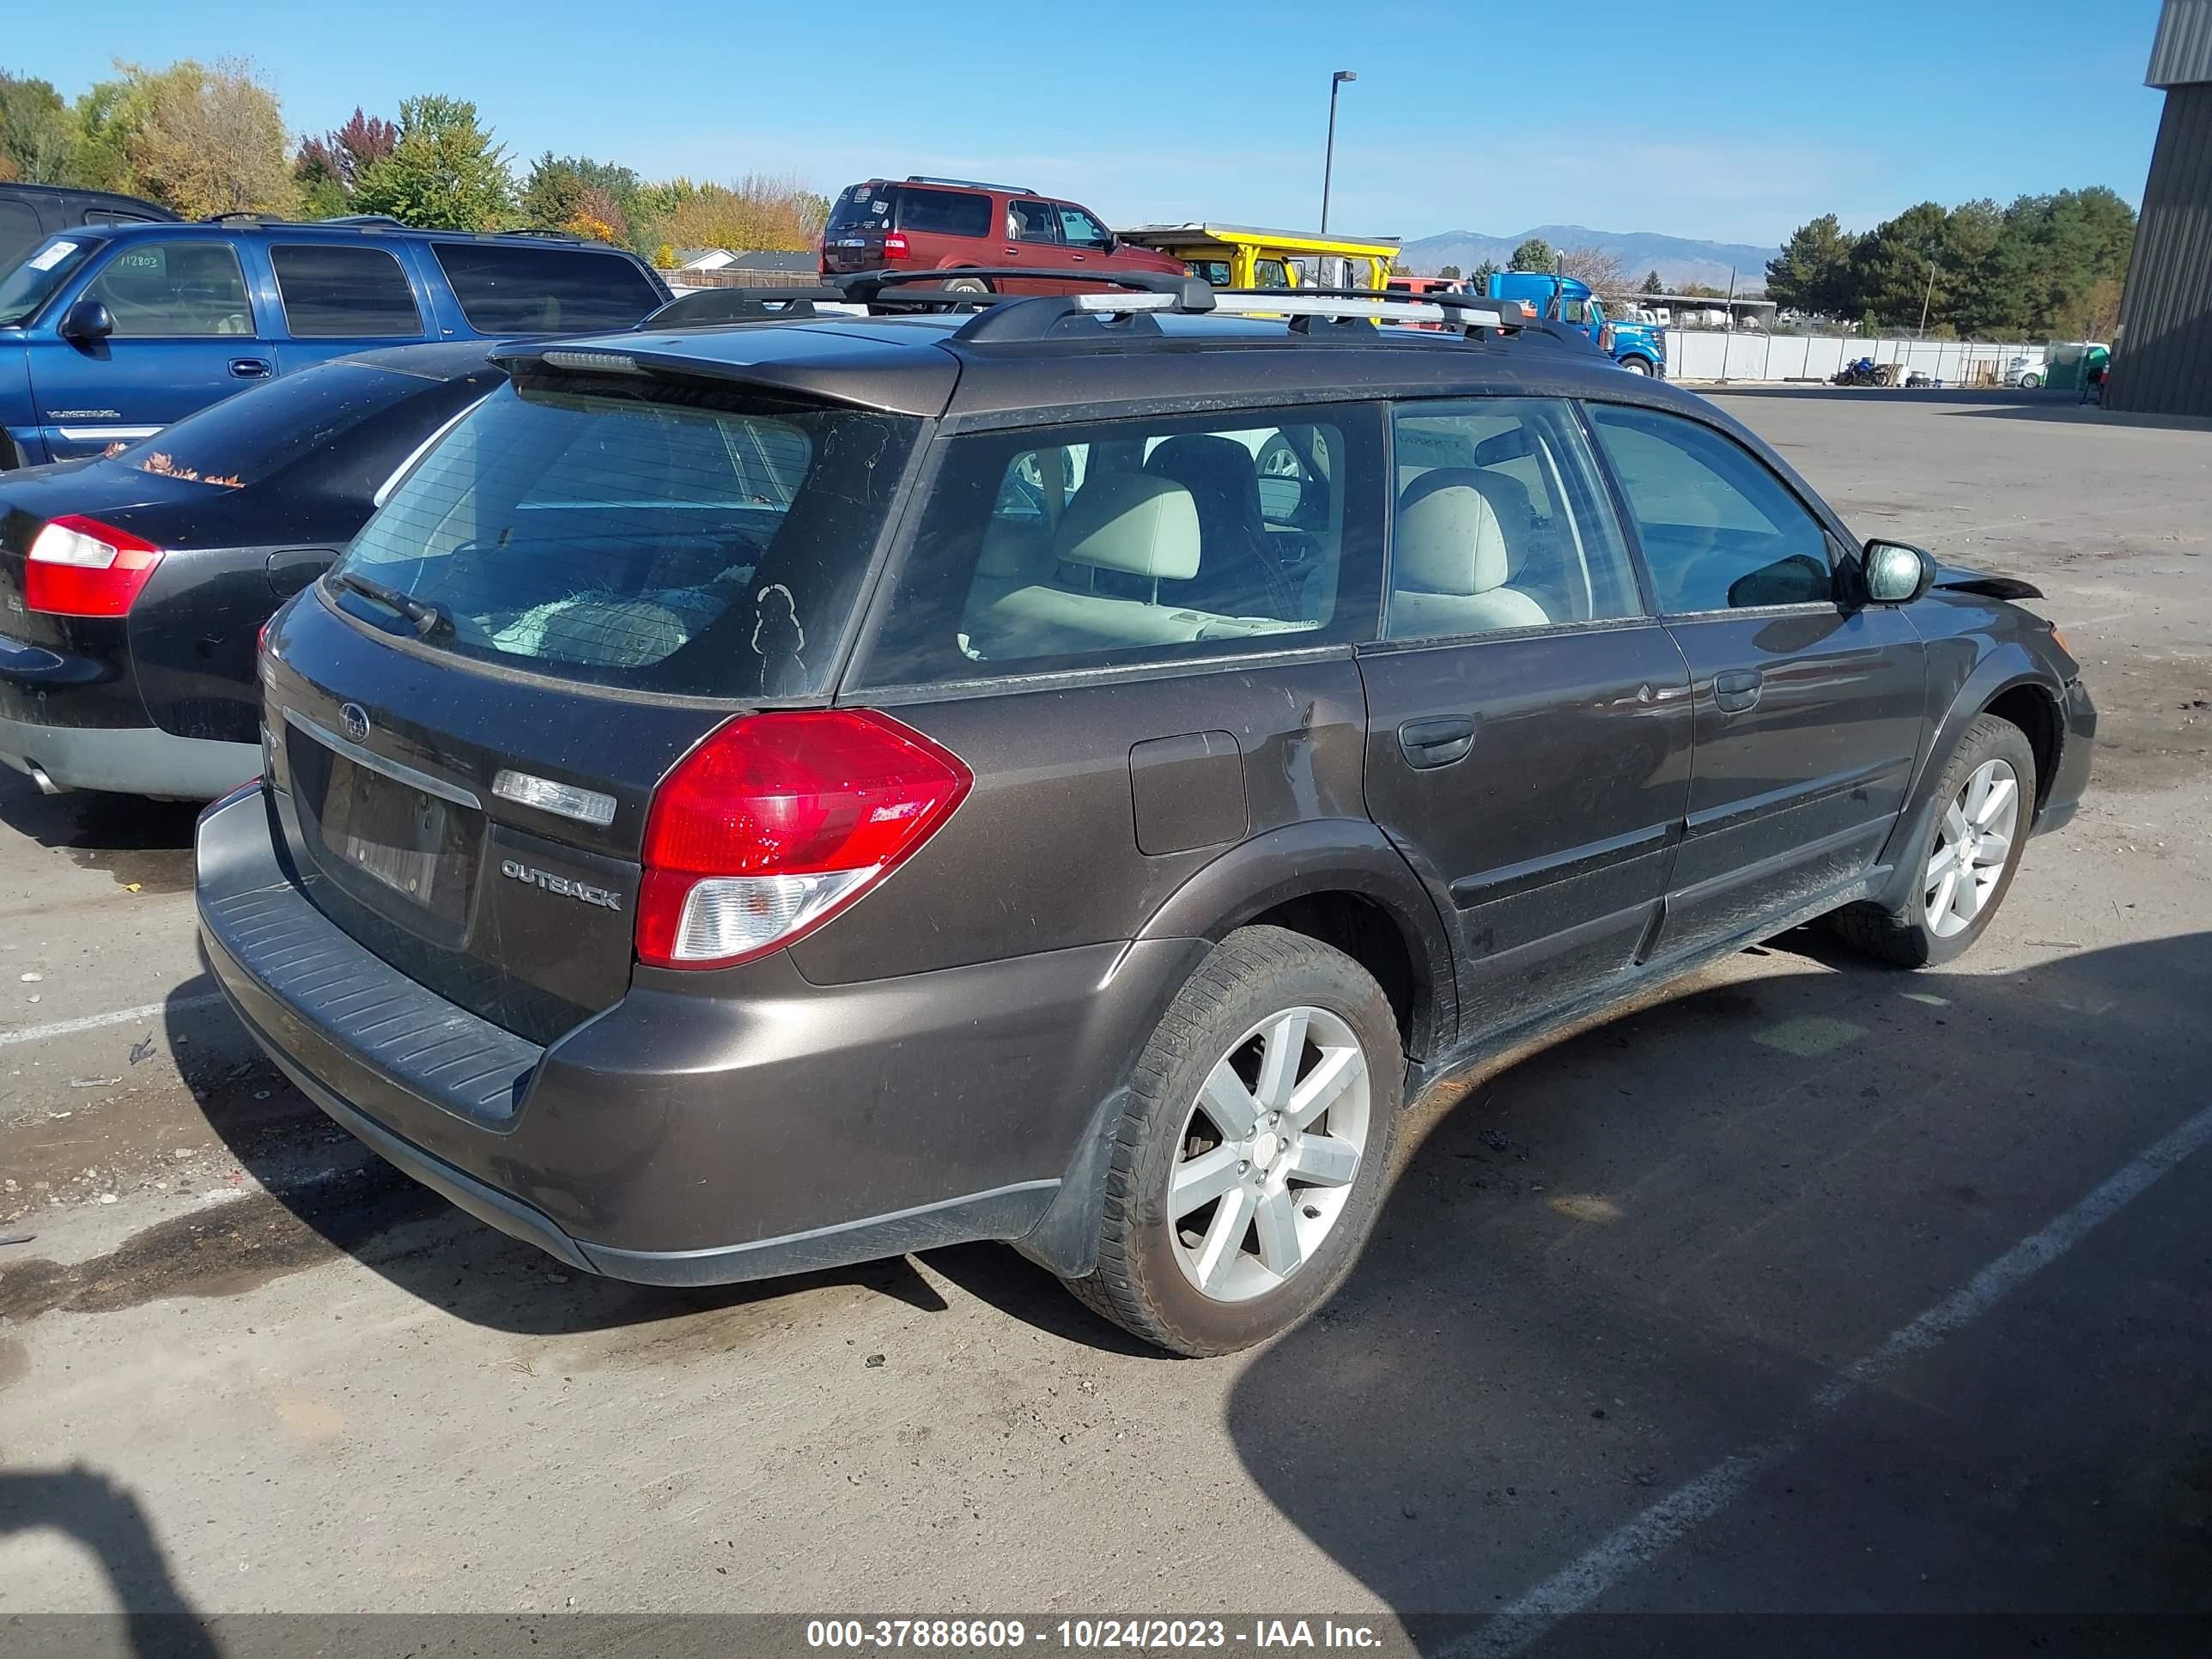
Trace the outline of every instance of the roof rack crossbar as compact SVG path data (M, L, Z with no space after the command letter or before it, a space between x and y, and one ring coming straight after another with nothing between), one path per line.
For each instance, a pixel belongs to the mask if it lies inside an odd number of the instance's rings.
M844 313L864 313L866 309L837 289L828 287L763 289L710 288L693 290L678 296L636 325L634 331L713 327L734 323L769 319L788 320L817 316L823 306L834 306Z

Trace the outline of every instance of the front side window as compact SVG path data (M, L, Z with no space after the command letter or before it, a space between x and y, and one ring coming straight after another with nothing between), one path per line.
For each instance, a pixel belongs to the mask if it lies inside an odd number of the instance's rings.
M1255 286L1264 289L1286 289L1291 286L1288 268L1284 261L1279 258L1262 258L1256 262L1255 269Z
M1070 246L1102 251L1109 246L1112 238L1103 224L1086 210L1073 204L1060 204L1058 210L1060 239Z
M861 685L883 688L1270 650L1362 636L1373 621L1382 511L1380 432L1370 411L1356 406L1115 422L951 439L912 546L857 676Z
M228 243L210 240L170 242L131 242L118 252L88 286L82 298L102 302L113 321L113 338L252 337L256 331L252 308L237 254Z
M1589 413L1626 501L1662 612L1676 614L1787 605L1832 603L1833 580L1826 532L1775 472L1735 441L1707 426L1675 415L1636 406L1593 404Z
M431 246L470 325L483 334L511 336L628 329L662 304L662 296L636 263L618 254L514 243L433 243Z
M295 338L419 338L424 331L410 281L394 255L381 248L333 245L278 245L270 250L289 331Z
M907 232L973 238L988 237L991 229L992 198L987 195L927 188L902 187L899 192L897 229Z
M1007 235L1010 240L1024 242L1051 243L1057 240L1051 205L1041 201L1016 199L1009 202L1007 211Z
M908 418L720 389L663 385L638 393L578 390L557 382L496 392L464 417L397 486L325 585L331 601L364 622L456 654L582 681L715 699L815 696L825 690L920 422ZM383 599L337 580L349 573L387 592Z
M1557 400L1504 399L1401 406L1394 419L1397 491L1384 636L1393 639L1440 639L1634 617L1642 610L1628 553L1571 407Z

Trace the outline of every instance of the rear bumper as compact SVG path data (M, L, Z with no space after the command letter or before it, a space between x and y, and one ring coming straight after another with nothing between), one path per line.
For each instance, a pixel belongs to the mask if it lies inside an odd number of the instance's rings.
M652 1284L706 1284L773 1277L983 1237L1018 1241L1048 1215L1086 1141L1096 1107L1114 1091L1204 943L1183 940L1104 945L860 985L814 987L781 955L721 976L716 996L695 975L640 974L625 999L543 1049L438 997L375 957L322 915L278 859L265 801L258 792L222 803L203 818L198 838L199 910L205 951L217 982L258 1041L321 1109L386 1158L480 1218L581 1269Z
M154 727L95 727L48 726L0 714L0 763L30 775L52 791L84 789L190 800L211 800L259 772L262 757L258 745L181 738Z

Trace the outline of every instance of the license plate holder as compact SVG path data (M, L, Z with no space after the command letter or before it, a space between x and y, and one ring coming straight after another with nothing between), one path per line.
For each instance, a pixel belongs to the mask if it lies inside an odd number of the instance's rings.
M346 866L358 871L427 910L441 910L442 867L451 849L448 804L337 756L333 760L324 811L325 842Z

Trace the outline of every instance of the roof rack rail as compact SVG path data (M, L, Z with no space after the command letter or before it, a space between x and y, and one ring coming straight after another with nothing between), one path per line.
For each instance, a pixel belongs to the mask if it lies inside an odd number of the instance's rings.
M253 226L284 225L297 222L285 216L258 210L234 210L206 216L200 222L222 225L234 224Z
M915 174L908 176L904 182L973 189L1005 191L1023 195L1035 195L1038 193L1028 187L939 176Z
M404 228L404 222L392 214L367 213L334 216L312 222L317 225L332 225L359 228L373 228L389 227Z

